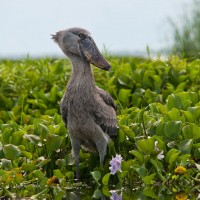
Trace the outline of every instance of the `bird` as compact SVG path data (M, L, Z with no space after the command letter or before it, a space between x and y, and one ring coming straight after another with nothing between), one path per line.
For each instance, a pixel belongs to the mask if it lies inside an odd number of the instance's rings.
M100 165L103 165L105 156L107 151L107 146L113 136L116 139L118 127L116 111L117 107L111 95L106 91L97 86L96 86L91 64L103 70L109 71L111 67L110 63L102 55L94 41L89 31L79 27L74 27L59 31L52 35L52 38L58 45L71 62L72 68L72 72L66 87L66 90L60 102L60 108L61 116L68 130L72 148L72 154L75 159L76 167L76 178L80 179L79 164L79 154L81 148L91 152L99 152Z

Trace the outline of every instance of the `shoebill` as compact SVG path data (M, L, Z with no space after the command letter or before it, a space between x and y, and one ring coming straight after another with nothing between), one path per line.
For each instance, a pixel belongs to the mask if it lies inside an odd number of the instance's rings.
M116 106L112 98L109 93L98 87L95 84L94 76L91 68L91 64L103 70L110 70L111 66L107 60L102 55L96 45L89 31L84 29L75 27L60 31L51 37L59 46L66 56L70 59L72 66L72 74L67 84L66 91L60 103L61 116L68 129L72 147L72 153L76 161L76 178L79 179L79 152L81 147L86 150L93 152L98 151L100 159L100 164L103 165L104 159L107 149L107 145L110 141L110 137L117 135L117 130L118 128L116 114Z

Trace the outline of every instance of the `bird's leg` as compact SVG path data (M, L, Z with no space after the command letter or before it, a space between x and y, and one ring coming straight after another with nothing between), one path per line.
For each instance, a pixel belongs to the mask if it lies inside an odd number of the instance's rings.
M76 158L76 179L79 180L80 178L80 174L79 161L79 154Z
M106 156L107 146L107 142L104 140L99 140L99 142L98 140L96 144L97 148L97 149L99 153L100 161L100 165L104 166L103 165L104 161L105 154Z
M80 178L79 165L79 158L80 146L79 142L78 142L75 140L71 139L72 149L72 153L75 158L76 162L76 179L79 179Z

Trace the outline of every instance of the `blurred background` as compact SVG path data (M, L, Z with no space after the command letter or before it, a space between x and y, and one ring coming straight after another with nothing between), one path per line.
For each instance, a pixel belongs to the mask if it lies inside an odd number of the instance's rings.
M100 50L105 50L110 54L122 55L147 56L147 47L149 48L152 55L166 55L169 53L175 53L183 57L195 58L200 56L200 0L169 0L165 1L157 0L122 0L75 0L71 1L67 0L36 0L32 1L22 0L1 0L0 13L0 58L10 58L37 57L64 56L61 51L51 39L51 34L63 29L76 26L88 29L92 34Z

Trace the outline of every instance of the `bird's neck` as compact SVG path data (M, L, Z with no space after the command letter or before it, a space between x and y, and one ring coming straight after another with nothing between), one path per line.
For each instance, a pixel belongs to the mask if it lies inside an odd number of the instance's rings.
M70 77L70 81L71 83L75 82L78 83L83 84L83 88L85 84L91 87L95 87L95 82L92 70L89 62L84 60L84 59L77 57L74 58L71 58L71 62L73 67L72 74L71 79Z

